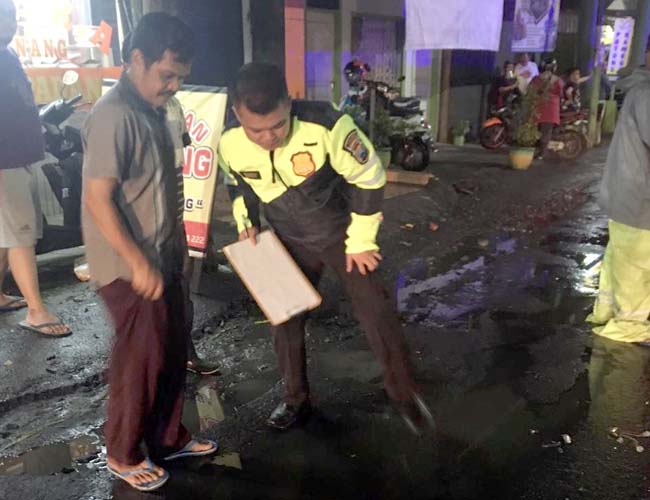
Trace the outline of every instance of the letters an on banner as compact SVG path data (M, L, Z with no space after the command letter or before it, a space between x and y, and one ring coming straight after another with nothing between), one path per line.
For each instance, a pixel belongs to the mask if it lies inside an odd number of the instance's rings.
M557 41L560 10L560 0L517 0L514 21L512 51L517 52L550 52L555 50Z
M182 90L177 95L185 114L186 128L192 142L185 149L185 161L183 170L185 202L184 219L190 256L203 259L207 252L210 220L218 174L217 148L224 126L227 102L227 90L202 87L193 88L189 87Z

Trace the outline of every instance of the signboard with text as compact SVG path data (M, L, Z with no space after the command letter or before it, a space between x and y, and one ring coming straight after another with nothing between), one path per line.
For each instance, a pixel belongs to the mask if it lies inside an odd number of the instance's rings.
M607 74L615 74L627 65L634 28L635 22L634 18L627 17L625 18L617 18L615 21L614 32L614 36L609 54L607 69Z
M185 87L177 95L185 113L186 127L193 144L185 148L185 160L183 173L184 181L185 207L184 218L190 256L203 259L207 251L210 220L218 176L217 148L225 122L227 99L227 89L203 87Z

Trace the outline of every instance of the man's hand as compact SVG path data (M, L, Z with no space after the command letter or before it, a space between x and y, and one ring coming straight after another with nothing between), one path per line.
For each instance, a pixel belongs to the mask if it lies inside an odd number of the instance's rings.
M380 253L373 251L367 251L362 253L352 254L346 254L346 270L349 274L353 271L355 264L358 269L360 274L365 276L365 275L374 271L377 269L382 258Z
M242 231L239 235L238 240L240 241L244 241L248 239L255 246L257 243L257 237L259 233L259 229L255 227L251 227L246 230Z
M146 258L143 257L131 266L132 272L132 280L131 284L134 291L145 299L152 301L159 300L162 296L164 289L163 279L161 273L150 264Z

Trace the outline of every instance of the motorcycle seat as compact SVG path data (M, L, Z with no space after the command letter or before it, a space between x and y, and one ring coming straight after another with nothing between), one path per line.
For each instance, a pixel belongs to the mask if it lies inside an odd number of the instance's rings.
M418 99L417 101L413 100L406 100L398 99L392 102L392 103L395 107L400 108L419 108L420 106L420 102Z

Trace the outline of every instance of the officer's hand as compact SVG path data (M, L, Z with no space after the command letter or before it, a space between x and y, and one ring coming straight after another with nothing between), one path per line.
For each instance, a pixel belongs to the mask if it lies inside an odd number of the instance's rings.
M162 275L156 268L151 265L147 259L143 257L141 261L137 264L132 266L132 287L135 292L146 300L155 301L161 298L164 288Z
M382 258L380 253L373 251L367 251L362 253L352 254L346 254L346 270L349 274L353 271L355 264L358 269L360 274L365 276L365 275L374 271L377 269Z
M242 231L239 235L238 240L240 241L244 241L248 239L249 239L254 246L257 244L257 237L259 233L259 230L255 227L251 227L246 230Z

